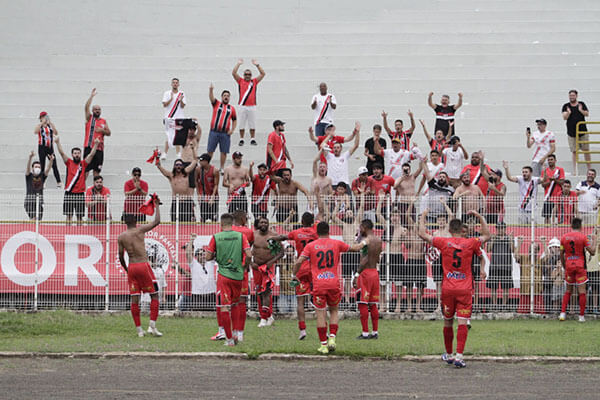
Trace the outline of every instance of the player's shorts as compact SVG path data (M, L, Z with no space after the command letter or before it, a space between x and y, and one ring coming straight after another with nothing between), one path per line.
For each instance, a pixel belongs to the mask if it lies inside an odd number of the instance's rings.
M230 146L231 140L230 135L225 132L219 132L211 130L209 134L208 142L207 147L207 153L214 153L216 149L217 145L219 145L220 152L223 153L228 154L230 150Z
M249 293L249 283L248 270L244 270L244 277L242 281L242 286L240 294L240 296L244 297L248 297Z
M130 294L134 295L138 295L142 293L155 293L159 290L157 281L149 263L131 263L128 267L127 278L128 276L128 285L130 290Z
M256 291L257 294L261 294L271 290L273 288L275 276L273 267L268 268L266 264L258 266L258 269L253 269L253 274Z
M581 285L587 283L588 281L587 271L583 265L575 265L567 263L567 266L565 272L565 283L572 285Z
M357 271L360 261L360 254L357 252L347 252L341 254L342 274L343 278L349 278Z
M248 129L256 129L256 106L250 106L238 105L236 109L238 121L238 129L245 129L247 124Z
M575 137L568 136L568 140L569 148L571 152L576 152L577 143ZM589 144L590 143L579 143L579 148L586 151L590 149ZM580 135L579 136L580 142L583 141L589 141L589 137L588 134L582 134Z
M453 319L456 313L457 318L467 319L471 317L472 309L472 294L471 290L447 290L442 287L441 299L442 311L445 319Z
M511 289L513 288L512 269L512 265L491 265L490 267L488 280L487 278L486 283L486 287L489 289L498 289L499 284L503 290Z
M92 170L99 173L101 172L103 163L104 156L103 154L103 150L97 150L93 157L91 161L87 166L86 168L86 172L88 172ZM83 159L84 159L91 153L91 149L90 147L86 147L84 148L84 152Z
M243 280L235 280L231 279L219 274L217 278L217 307L229 306L234 305L238 303L240 299L243 282Z
M64 196L63 207L63 215L68 216L72 216L74 212L77 218L83 218L85 211L85 193L77 193L65 192Z
M423 288L426 286L427 274L427 269L426 264L424 259L407 259L405 267L404 267L401 279L402 283L408 287L412 286L413 284L418 288Z
M311 287L312 277L310 269L310 262L307 260L302 263L299 272L298 270L297 278L300 283L296 286L295 290L296 296L307 296L311 294Z
M380 295L379 291L380 285L379 274L377 270L373 268L369 268L363 270L357 279L358 292L359 296L357 302L358 303L378 303Z
M331 307L335 307L340 303L342 295L341 289L336 288L334 289L329 289L313 291L312 303L315 308L320 310L324 310L327 306Z
M550 218L554 209L555 205L555 203L549 200L546 200L543 204L542 213L542 217L545 218Z

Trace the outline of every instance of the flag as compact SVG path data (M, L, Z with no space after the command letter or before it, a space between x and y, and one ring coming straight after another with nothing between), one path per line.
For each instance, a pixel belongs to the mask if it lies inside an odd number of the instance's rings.
M145 201L140 207L138 211L142 213L143 214L150 216L154 214L155 212L155 200L159 200L157 194L153 193L148 200ZM163 204L158 201L159 205Z
M158 165L160 156L158 149L155 149L152 155L147 161L147 162L152 164L153 163L157 165Z

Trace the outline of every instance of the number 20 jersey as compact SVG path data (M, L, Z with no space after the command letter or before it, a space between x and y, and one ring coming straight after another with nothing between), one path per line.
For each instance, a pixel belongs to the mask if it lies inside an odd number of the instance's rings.
M338 290L340 287L340 254L349 250L350 246L342 241L329 238L320 238L307 244L302 252L301 256L305 257L310 261L310 265L312 277L313 293L318 293L330 290Z
M448 238L434 237L433 242L433 246L439 249L441 254L442 259L443 277L442 290L472 290L472 277L471 266L473 254L478 252L481 245L480 238L472 238L452 237Z

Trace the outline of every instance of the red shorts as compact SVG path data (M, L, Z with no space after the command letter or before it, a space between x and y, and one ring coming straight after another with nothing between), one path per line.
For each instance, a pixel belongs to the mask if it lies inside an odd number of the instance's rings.
M583 265L571 265L567 263L565 274L565 280L567 284L574 285L581 285L587 283L588 281L587 271Z
M362 271L357 279L358 293L360 293L359 301L356 303L379 303L379 295L380 283L378 269L370 268Z
M318 292L313 291L313 295L312 302L314 307L321 310L325 309L327 306L332 307L336 306L341 302L342 292L338 287L334 289L330 289L322 290L316 291Z
M441 299L442 311L445 319L453 319L455 315L459 318L467 319L471 317L472 309L472 290L444 290L442 287Z
M305 261L302 265L298 273L297 278L300 283L295 289L296 296L307 296L311 294L311 286L312 276L309 267L305 269L305 264L309 266L309 261Z
M131 263L128 267L128 285L130 290L130 294L134 295L138 295L142 293L154 293L158 292L158 284L152 269L149 263L145 262L146 263Z
M249 283L248 270L244 270L244 277L242 283L241 293L240 295L244 297L247 297L249 293Z
M269 269L266 264L264 264L253 270L253 276L257 294L261 294L270 290L273 288L275 276L273 265Z
M220 307L233 305L239 302L243 283L243 280L235 280L231 279L219 274L217 277L217 307Z

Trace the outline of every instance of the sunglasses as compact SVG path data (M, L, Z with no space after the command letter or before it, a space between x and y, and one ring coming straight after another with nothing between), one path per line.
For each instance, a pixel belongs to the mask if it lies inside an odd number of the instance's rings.
M133 176L136 177L138 177L142 175L138 173L134 173Z
M176 164L173 166L178 167L183 167L183 164Z

